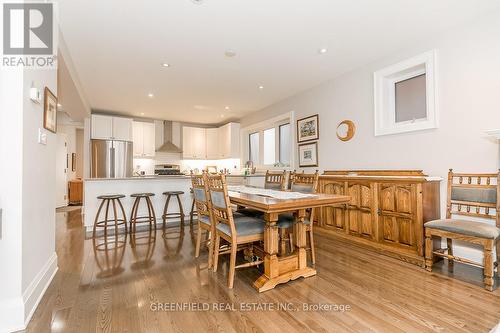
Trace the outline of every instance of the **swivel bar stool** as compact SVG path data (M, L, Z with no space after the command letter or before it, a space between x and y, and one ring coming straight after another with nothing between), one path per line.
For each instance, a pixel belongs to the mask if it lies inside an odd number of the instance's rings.
M130 232L135 234L137 224L148 223L150 229L156 229L156 217L153 205L150 198L155 195L153 193L135 193L130 196L135 199L132 209L130 221ZM145 199L146 204L148 212L148 214L144 216L137 216L141 200L141 199Z
M97 212L93 228L93 238L95 239L97 235L97 230L102 228L103 230L104 238L107 238L108 234L108 228L112 227L115 235L119 233L118 227L123 224L125 229L125 235L127 232L127 224L126 215L120 199L125 198L125 195L119 194L113 194L111 195L103 195L96 197L100 200L102 200ZM99 220L101 212L104 206L106 206L104 220ZM113 217L111 220L109 214L110 203L112 206L113 213ZM117 206L120 208L121 218L118 214Z

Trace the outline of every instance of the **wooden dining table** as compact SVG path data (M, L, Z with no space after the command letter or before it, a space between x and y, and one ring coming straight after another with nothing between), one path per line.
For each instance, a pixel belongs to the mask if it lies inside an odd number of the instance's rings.
M316 194L310 197L291 199L279 199L267 196L237 192L229 190L228 193L231 203L236 205L255 209L264 213L264 217L266 224L264 231L264 246L263 250L264 262L264 273L252 284L259 292L263 292L272 289L279 284L286 283L301 277L305 278L316 275L316 269L307 265L306 242L306 226L304 223L307 209L346 204L350 201L350 197L345 195L323 194ZM277 221L280 213L294 213L296 221L293 226L294 243L295 249L291 254L278 256L278 251L279 239Z

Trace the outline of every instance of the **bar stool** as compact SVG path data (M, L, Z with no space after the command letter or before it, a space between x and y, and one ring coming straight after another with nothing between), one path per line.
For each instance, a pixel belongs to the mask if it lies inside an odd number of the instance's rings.
M135 199L132 209L130 221L130 232L135 234L136 230L136 225L142 223L148 223L151 230L152 225L156 231L156 217L155 213L150 197L154 196L154 193L135 193L130 195L131 197ZM147 206L148 212L148 216L137 216L138 212L139 205L142 198L144 198Z
M184 213L182 203L179 196L185 193L182 191L166 191L162 194L167 196L166 197L166 201L164 207L162 218L163 222L163 226L164 230L166 227L166 223L168 219L175 219L180 218L181 222L180 224L181 230L183 229L184 225ZM179 209L179 213L168 213L168 209L170 201L172 197L176 197L178 203ZM167 234L165 233L162 235L164 236Z
M126 215L120 199L125 197L125 195L119 194L114 194L110 195L103 195L96 197L100 200L102 200L97 212L93 228L93 237L95 240L98 227L104 229L104 237L107 238L108 234L108 227L114 227L114 234L117 235L118 233L118 227L123 224L125 228L125 235L127 232L127 224ZM104 220L99 221L100 214L104 205L106 205L105 214ZM113 210L113 219L109 219L109 212L110 204L112 204ZM122 216L119 219L117 208L117 203L120 208Z

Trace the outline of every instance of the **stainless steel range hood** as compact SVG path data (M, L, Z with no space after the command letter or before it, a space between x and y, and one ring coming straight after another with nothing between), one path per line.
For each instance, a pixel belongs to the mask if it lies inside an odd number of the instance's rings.
M173 143L172 137L173 137L172 123L174 123L171 121L163 121L163 144L156 150L157 152L176 153L182 153L182 149Z

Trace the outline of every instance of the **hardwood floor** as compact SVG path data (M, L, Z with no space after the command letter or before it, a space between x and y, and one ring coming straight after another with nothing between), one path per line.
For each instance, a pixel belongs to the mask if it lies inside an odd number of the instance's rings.
M481 287L458 280L383 256L353 245L347 241L316 234L317 276L306 279L300 279L261 294L256 292L251 284L260 274L256 268L241 269L236 273L233 291L226 287L227 259L221 260L219 272L215 273L207 271L207 255L205 250L198 260L194 259L195 238L187 226L181 237L169 229L169 240L164 240L161 229L156 233L139 233L136 248L132 249L129 235L125 245L103 251L94 251L93 240L85 240L79 210L57 213L57 247L59 270L28 326L27 332L296 332L432 332L489 332L500 320L500 289L489 293ZM211 303L211 311L152 311L159 307L157 303ZM242 311L238 309L242 303L278 304L293 304L291 311L277 310ZM352 307L347 311L303 311L302 304L343 304ZM455 264L458 275L481 281L480 271ZM213 303L220 304L218 308L233 305L237 310L215 311Z

